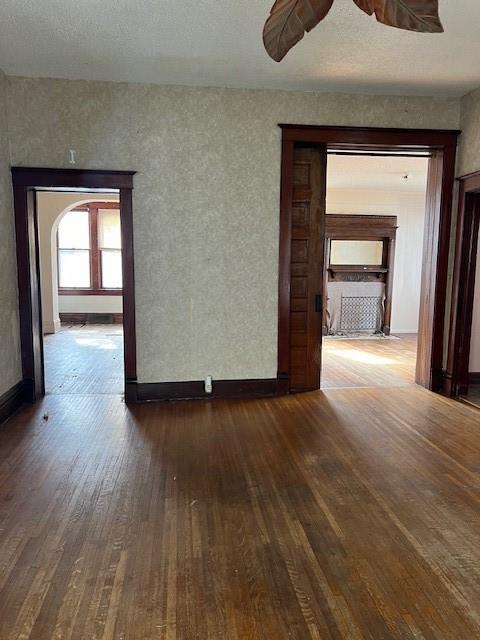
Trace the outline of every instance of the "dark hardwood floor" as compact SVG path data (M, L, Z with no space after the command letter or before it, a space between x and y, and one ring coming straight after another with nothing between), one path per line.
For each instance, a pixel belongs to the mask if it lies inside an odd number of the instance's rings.
M388 338L352 339L324 338L322 350L322 370L321 383L322 389L361 387L393 387L411 385L415 383L415 372L417 352L417 334L397 334Z
M415 386L390 388L342 389L266 400L164 403L127 408L118 395L53 394L16 415L0 431L0 640L105 639L206 640L475 640L480 638L480 420L477 409L439 397Z
M116 324L106 324L68 325L62 324L61 330L55 334L44 336L45 382L46 392L50 394L104 394L122 394L124 390L123 351L123 326Z

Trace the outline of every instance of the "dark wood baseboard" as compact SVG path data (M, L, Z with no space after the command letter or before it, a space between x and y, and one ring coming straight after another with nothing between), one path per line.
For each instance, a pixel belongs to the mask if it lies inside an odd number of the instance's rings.
M25 400L24 385L23 381L20 381L0 396L0 425L4 422L20 408L24 404Z
M234 398L251 398L268 397L284 394L282 380L273 378L268 379L226 380L213 380L213 388L212 393L206 393L203 381L149 383L140 383L133 381L127 381L126 388L126 401L139 403L176 400L205 399Z
M443 369L438 369L432 368L432 377L430 389L435 392L442 393L444 388L445 380L445 373Z
M123 314L119 313L60 313L59 315L61 323L72 324L123 324Z
M450 375L447 371L443 371L443 382L442 393L447 397L454 397L453 381L451 373Z
M480 372L469 372L469 383L472 384L480 384Z

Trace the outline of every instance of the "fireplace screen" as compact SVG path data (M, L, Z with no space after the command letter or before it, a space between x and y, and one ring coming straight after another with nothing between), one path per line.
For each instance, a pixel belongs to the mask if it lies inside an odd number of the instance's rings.
M383 297L375 296L342 296L341 301L340 324L340 332L370 332L374 333L381 330L383 313Z

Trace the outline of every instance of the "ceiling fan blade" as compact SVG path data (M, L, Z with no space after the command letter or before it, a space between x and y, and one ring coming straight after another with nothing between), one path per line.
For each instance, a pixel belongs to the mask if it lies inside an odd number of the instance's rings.
M375 0L353 0L357 6L369 15L373 15L375 8Z
M438 0L374 0L375 10L375 14L378 21L384 24L406 30L430 33L438 33L444 31L439 15Z
M273 60L280 62L292 47L302 39L305 33L314 28L328 13L333 4L333 0L276 0L271 10L270 15L265 24L263 32L263 40L266 51Z

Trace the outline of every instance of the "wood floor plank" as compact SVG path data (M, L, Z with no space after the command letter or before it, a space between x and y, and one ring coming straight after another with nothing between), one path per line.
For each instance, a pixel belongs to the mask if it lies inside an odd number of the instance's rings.
M352 338L334 337L324 337L322 344L322 360L321 383L322 389L345 388L390 387L405 386L414 384L417 352L417 334L398 334L387 337Z
M267 400L170 403L127 408L119 395L52 394L36 407L27 407L0 429L0 640L42 640L141 639L178 640L211 639L234 640L474 640L480 637L480 415L477 409L436 396L412 385L392 388L341 389Z

